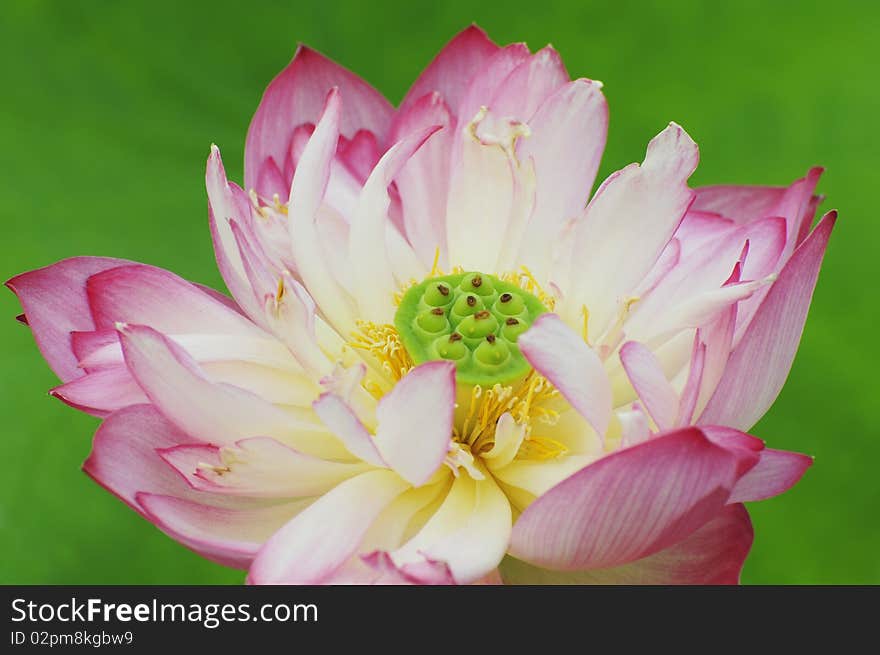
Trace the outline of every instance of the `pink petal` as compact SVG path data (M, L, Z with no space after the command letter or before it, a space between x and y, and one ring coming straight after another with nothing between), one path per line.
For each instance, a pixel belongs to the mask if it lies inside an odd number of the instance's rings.
M251 203L245 192L235 184L228 182L218 148L213 145L206 167L206 183L209 205L209 219L214 252L219 270L228 289L247 314L255 321L262 321L261 305L255 300L230 224L230 218L242 224L250 221Z
M165 533L209 560L238 569L247 569L265 541L312 500L294 501L282 504L258 504L252 501L251 506L231 507L209 505L173 496L141 492L135 495L147 518Z
M387 506L409 486L391 471L377 470L362 474L343 483L317 500L308 508L275 533L263 546L249 571L248 582L255 584L317 584L332 574L354 554L372 523Z
M523 161L533 158L536 172L536 194L535 207L526 230L523 246L525 262L539 279L545 279L549 271L549 253L564 226L582 212L591 191L606 142L608 119L608 108L599 83L584 79L579 79L564 85L546 99L529 122L532 134L518 143L518 156Z
M139 512L144 513L134 497L140 491L148 491L161 494L185 495L191 492L183 479L156 454L155 449L173 447L192 439L164 418L154 406L141 404L125 408L111 414L100 426L94 437L91 453L83 465L83 470L100 484Z
M695 336L695 340L705 347L705 354L699 386L697 402L691 415L691 419L700 416L724 373L731 349L738 308L736 303L722 312L707 325L700 328Z
M314 411L328 428L345 446L349 452L364 461L383 468L386 464L382 457L372 436L349 405L344 402L341 398L333 394L326 393L313 403Z
M696 198L692 207L693 211L710 212L731 220L739 224L745 224L758 219L774 215L772 209L784 195L787 187L720 185L695 187Z
M374 580L373 584L383 584L454 585L455 581L447 564L432 560L400 566L396 565L387 551L375 551L360 557L364 562L375 571L378 577Z
M521 63L506 77L493 98L486 103L497 115L513 117L533 125L531 120L538 108L555 92L569 82L570 78L558 53L553 47L548 45Z
M102 417L123 407L150 402L147 397L124 366L116 366L92 372L83 377L72 380L53 389L50 393L72 407L91 414Z
M506 143L513 136L502 132L485 142L465 133L467 127L460 130L454 135L452 165L446 214L446 239L449 261L461 266L466 270L505 270L505 264L498 259L511 243L519 243L526 214L531 205L533 193L524 193L520 188L526 183L530 168L512 166ZM503 130L507 120L490 113L483 116L476 129L487 123L497 123Z
M179 334L196 333L232 334L253 337L266 336L264 332L244 317L176 275L158 268L140 264L132 264L111 269L90 276L86 285L89 302L98 329L112 329L117 322L145 324L162 331Z
M672 237L693 199L693 192L687 187L687 180L695 169L698 161L698 147L681 127L673 123L650 142L643 165L633 164L612 175L599 188L576 227L574 259L564 302L563 317L574 324L585 305L590 311L589 334L602 335L615 315L618 301L630 294L651 269Z
M290 184L288 179L286 179L282 171L274 159L270 157L262 163L258 174L255 188L260 190L261 197L270 200L277 195L280 202L287 202Z
M724 374L700 419L701 423L727 425L747 430L766 412L776 398L787 376L797 349L827 243L836 218L836 212L829 212L810 235L798 248L780 273L754 317L750 327L732 353Z
M267 323L277 336L288 348L302 367L314 378L319 379L331 372L332 364L318 344L315 327L316 305L303 286L288 274L283 274L282 279L282 293L280 298L276 297L266 300Z
M505 584L517 584L682 585L705 585L738 584L743 564L753 542L753 529L747 512L741 504L726 506L718 515L682 541L653 555L618 567L581 571L554 571L538 568L511 558L502 563L502 574Z
M160 458L155 449L174 447L191 439L170 423L151 405L136 405L116 412L104 421L95 436L91 453L83 466L84 471L102 486L186 545L214 561L245 569L267 530L271 531L278 521L283 522L295 514L298 506L288 503L267 507L264 502L244 499L226 499L192 490L180 475ZM218 513L222 515L223 521L212 523Z
M451 443L456 394L455 367L451 362L437 361L423 364L413 369L386 395L380 400L376 412L378 424L376 444L383 460L401 476L416 487L426 483L443 463Z
M678 264L643 298L636 303L626 323L625 331L631 339L654 345L666 340L684 328L704 325L706 316L711 320L713 314L741 298L761 292L760 286L734 288L730 277L731 271L741 259L745 244L749 245L746 260L750 275L747 280L763 280L772 273L785 245L786 233L785 221L776 216L738 227L704 230L713 234L713 238L703 239L694 236L693 220L685 219L691 224L683 242L688 244Z
M288 209L288 224L295 265L305 287L329 321L340 334L348 334L356 329L353 303L344 290L334 280L328 263L321 255L321 246L315 223L330 177L330 168L336 152L342 108L338 90L334 89L327 95L325 107L320 120L304 151L293 178Z
M619 355L622 364L641 401L659 428L665 430L674 427L679 411L679 400L678 395L666 377L660 363L654 354L642 344L630 340L621 347Z
M627 448L643 442L649 439L651 435L647 416L645 414L637 403L633 403L632 409L625 411L618 411L616 415L621 424L621 435L620 448Z
M239 388L212 382L207 378L198 365L181 347L149 327L122 324L119 328L125 361L133 376L150 399L168 419L192 437L189 441L201 441L217 443L229 443L244 437L261 435L275 437L293 444L299 442L300 431L309 429L291 416L262 399Z
M696 211L692 205L675 232L675 239L680 242L682 257L687 258L700 253L704 246L717 243L726 236L736 229L736 224L732 220L710 212Z
M392 322L396 307L392 298L396 287L385 241L390 199L388 193L388 187L404 164L439 127L430 126L422 130L411 133L388 150L371 173L361 192L349 235L349 258L353 271L354 292L361 310L360 317L380 324Z
M295 128L305 123L315 123L320 115L328 92L332 88L338 88L347 101L347 108L340 121L340 132L349 139L362 128L373 132L380 141L384 140L394 109L382 95L356 75L309 48L300 45L291 62L267 87L250 125L246 141L245 172L246 189L253 188L262 163L271 156L277 163L285 160L287 145Z
M485 62L484 66L473 75L468 84L466 92L458 104L452 104L451 98L444 98L457 117L459 127L473 120L482 106L488 106L496 93L502 86L508 75L531 57L526 45L518 42L496 50Z
M273 439L266 437L252 437L222 448L206 444L186 444L157 450L158 454L182 476L193 489L209 492L254 497L275 497L287 498L317 496L327 492L341 482L365 470L364 466L328 461L301 453Z
M514 527L510 552L513 556L539 566L561 570L603 568L623 564L646 557L680 542L714 517L726 504L739 472L742 456L714 444L696 428L684 428L609 455L577 472L540 497L525 510Z
M422 262L432 262L437 248L441 253L441 261L445 262L446 242L445 234L446 204L449 182L450 155L454 134L449 110L439 93L433 92L414 100L396 114L389 141L396 142L406 135L436 125L443 128L434 134L410 159L397 176L396 183L401 198L406 236Z
M596 353L554 314L545 314L538 318L530 328L518 339L518 346L528 361L557 388L572 406L587 419L600 437L605 435L611 415L611 388L604 366Z
M733 490L730 502L740 502L764 500L780 494L787 490L797 483L806 471L813 463L813 458L799 453L769 449L764 449L761 453L759 462L737 482Z
M456 109L462 101L470 80L499 48L487 36L484 31L474 24L457 35L445 46L417 79L407 93L399 108L399 115L411 110L411 105L426 95L435 92L439 93L450 108Z
M356 178L359 183L363 184L381 157L381 152L376 137L372 132L365 130L359 130L350 140L340 136L340 142L337 152L339 157Z
M88 303L85 285L86 280L96 273L130 263L124 260L94 257L78 257L64 260L43 268L23 273L8 280L5 285L16 294L25 312L26 322L30 327L40 351L51 368L62 381L66 382L82 376L84 372L77 367L78 361L71 350L70 333L74 331L92 331L95 326Z
M702 386L703 374L706 359L707 345L695 338L694 346L687 378L681 393L678 415L676 421L676 426L685 426L691 424L696 408Z

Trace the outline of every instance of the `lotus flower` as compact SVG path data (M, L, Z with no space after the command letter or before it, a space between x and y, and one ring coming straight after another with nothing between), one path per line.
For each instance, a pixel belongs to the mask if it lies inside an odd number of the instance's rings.
M51 394L74 407L103 418L84 471L171 537L213 561L247 570L251 583L736 583L754 535L743 503L777 495L799 480L812 459L773 449L746 433L773 403L791 367L835 214L827 213L815 227L817 168L787 187L687 187L699 158L696 144L680 126L671 123L648 144L645 160L614 173L589 198L606 139L608 112L599 81L571 78L551 46L532 54L523 43L499 48L474 26L456 36L417 79L397 110L354 74L304 46L267 89L248 131L244 188L228 181L216 146L206 163L210 226L217 263L234 300L160 269L113 258L72 258L10 279L39 348L62 382Z

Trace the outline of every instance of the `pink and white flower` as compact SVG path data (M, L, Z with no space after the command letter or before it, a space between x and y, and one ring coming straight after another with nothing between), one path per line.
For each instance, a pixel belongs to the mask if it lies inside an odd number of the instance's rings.
M244 189L227 180L218 148L212 148L206 169L210 224L217 263L234 300L155 267L114 259L80 256L10 279L42 354L63 382L51 393L71 406L103 418L84 470L167 534L213 561L247 570L252 583L472 583L476 582L735 583L753 539L744 503L779 494L799 480L811 458L773 449L746 433L775 401L793 361L835 214L830 212L813 228L818 168L786 187L687 187L698 160L697 144L673 123L649 142L644 161L611 174L590 197L606 137L608 109L598 81L571 78L551 46L532 54L523 43L499 47L473 26L452 39L416 81L398 109L353 74L304 46L267 89L247 135ZM530 370L516 378L468 380L452 354L417 361L395 319L412 285L458 271L474 271L489 284L506 284L552 311L535 315L509 351Z

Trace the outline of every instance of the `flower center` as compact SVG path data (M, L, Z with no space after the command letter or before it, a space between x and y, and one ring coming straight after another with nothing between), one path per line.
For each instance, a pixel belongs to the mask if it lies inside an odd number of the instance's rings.
M516 285L483 273L472 272L429 278L407 290L401 300L395 316L395 324L403 345L415 364L442 359L454 361L457 371L457 379L463 383L483 386L510 383L527 375L532 368L516 346L519 335L526 331L538 316L549 311L538 298Z

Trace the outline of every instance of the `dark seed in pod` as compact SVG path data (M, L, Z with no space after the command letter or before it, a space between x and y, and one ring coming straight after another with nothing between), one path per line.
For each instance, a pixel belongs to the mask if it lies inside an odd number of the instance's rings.
M482 310L474 314L474 319L477 320L481 320L489 318L491 315L489 311L487 310Z
M507 319L506 320L506 324L511 326L519 324L519 323L518 319L512 317Z
M500 296L500 300L502 303L506 303L511 301L513 296L509 293L505 293Z
M460 334L456 333L452 333L449 338L449 342L454 342L462 340L462 336Z
M467 304L471 307L475 306L476 302L476 297L474 296L467 296L466 300Z
M437 289L441 295L446 296L448 296L450 292L449 288L447 286L440 284L442 285L437 285Z
M432 314L440 316L444 315L444 313L443 309L438 307L431 310Z
M495 343L496 339L496 337L494 334L490 334L486 336L486 340L490 343Z
M480 287L482 284L482 278L479 276L474 276L472 279L471 283L473 287Z

